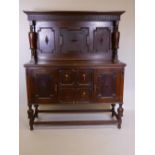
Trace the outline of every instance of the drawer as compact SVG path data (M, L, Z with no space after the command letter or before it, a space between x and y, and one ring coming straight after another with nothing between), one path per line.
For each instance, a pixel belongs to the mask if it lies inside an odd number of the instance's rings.
M78 85L82 85L80 86L84 85L82 86L87 85L91 85L93 81L92 79L94 78L92 77L93 73L92 70L81 70L83 69L77 71L77 81Z
M58 95L58 99L60 103L74 103L75 101L75 89L74 88L66 87L61 87L60 89L59 87Z
M88 87L84 88L77 88L76 91L76 103L78 103L82 102L87 103L91 102L92 94L92 89Z
M59 70L59 81L61 85L73 85L75 83L75 79L76 75L75 76L76 72L73 70L65 69L63 70Z

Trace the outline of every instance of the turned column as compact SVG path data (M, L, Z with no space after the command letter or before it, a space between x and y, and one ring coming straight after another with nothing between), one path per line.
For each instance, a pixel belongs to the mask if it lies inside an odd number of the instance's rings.
M30 130L33 130L33 126L34 118L34 112L32 108L32 105L30 104L29 103L28 108L29 108L27 112L28 114L29 122Z
M119 104L118 111L117 109L118 113L118 127L120 130L122 122L123 111L122 104Z
M29 35L29 40L31 52L31 62L36 63L37 61L37 33L35 31L35 21L32 21L30 25L30 31L28 37Z
M115 114L115 104L111 104L112 108L112 118Z
M118 21L114 21L113 23L113 27L112 40L112 52L113 50L112 59L113 63L117 62L118 60L118 51L119 45L120 31L119 33L118 28L119 24L118 26L119 22Z
M36 104L34 105L35 109L35 112L34 117L38 118L38 106L40 105Z

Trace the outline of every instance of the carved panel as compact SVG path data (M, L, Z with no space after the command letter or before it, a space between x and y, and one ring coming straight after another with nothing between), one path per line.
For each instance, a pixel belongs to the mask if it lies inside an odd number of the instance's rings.
M55 51L55 31L51 28L43 28L45 27L41 28L38 30L38 50L42 53L54 53Z
M94 46L94 51L97 52L107 53L111 48L111 31L110 29L106 27L105 28L101 27L103 28L96 28L96 30L94 30L94 44L93 42Z
M38 98L53 98L55 96L54 83L54 77L48 73L43 73L39 72L41 73L37 72L39 73L35 73L34 77L34 81L35 97Z
M80 102L78 103L82 102L83 104L83 102L87 103L91 102L92 93L92 89L88 87L87 89L87 87L85 88L80 87L82 88L77 88L76 93L76 101L77 103Z
M98 82L97 89L97 96L100 97L115 97L116 95L116 74L114 73L106 73L102 74L99 74L97 78L97 84Z
M64 29L60 29L60 51L65 54L68 53L74 53L78 52L85 53L89 51L87 40L87 39L89 32L88 28L74 29L75 30L71 29L63 28Z

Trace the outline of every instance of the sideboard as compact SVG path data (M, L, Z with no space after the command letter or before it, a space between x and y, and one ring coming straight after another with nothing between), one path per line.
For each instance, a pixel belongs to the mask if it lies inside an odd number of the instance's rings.
M24 65L26 69L27 94L28 98L28 114L30 130L33 130L33 126L41 124L62 125L92 125L113 124L117 124L118 128L121 128L123 112L123 99L124 77L124 69L126 65L118 60L119 37L120 39L119 25L120 17L125 11L101 12L75 11L49 11L43 12L23 11L27 14L30 27L30 30L28 34L31 53L31 58L30 62ZM75 120L59 121L55 120L51 121L39 121L38 118L39 113L61 113L102 112L110 112L112 117L110 120ZM39 107L41 104L45 106L48 105L63 105L65 108L55 109L48 109L44 110ZM98 106L104 107L104 105L109 105L108 108L95 108ZM71 104L72 109L68 108ZM81 109L77 108L78 105ZM116 105L118 106L116 111Z

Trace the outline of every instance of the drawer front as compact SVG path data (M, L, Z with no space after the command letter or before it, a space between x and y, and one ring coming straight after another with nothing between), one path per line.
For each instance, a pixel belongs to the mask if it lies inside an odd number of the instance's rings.
M59 71L59 82L61 85L68 86L66 85L70 86L68 85L74 85L75 81L76 74L75 76L76 72L74 70L64 69L60 70Z
M75 69L63 69L59 70L59 78L58 95L59 103L85 103L83 102L89 103L91 99L93 93L91 88L93 84L93 78L92 74L93 74L92 70L88 69L77 69L73 68Z
M76 103L90 103L92 100L92 96L93 92L92 94L92 89L88 87L84 88L80 88L82 87L76 89Z
M92 85L93 81L92 78L93 80L93 71L92 70L88 70L80 69L82 70L77 70L77 84L80 86L87 86Z
M59 103L75 103L75 89L71 87L72 88L68 87L69 88L65 87L61 87L58 92L58 97Z

